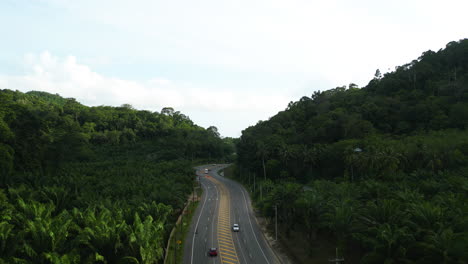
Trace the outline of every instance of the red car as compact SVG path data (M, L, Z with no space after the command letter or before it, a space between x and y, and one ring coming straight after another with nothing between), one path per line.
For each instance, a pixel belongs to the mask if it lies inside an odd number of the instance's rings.
M210 248L208 252L208 255L211 256L216 256L218 255L217 248Z

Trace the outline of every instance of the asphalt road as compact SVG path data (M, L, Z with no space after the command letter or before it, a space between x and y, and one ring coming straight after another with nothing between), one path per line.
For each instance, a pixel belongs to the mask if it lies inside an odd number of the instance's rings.
M191 226L187 235L184 247L184 263L189 264L233 263L268 264L274 264L279 263L272 250L266 241L254 217L248 192L238 183L218 175L218 171L227 165L209 165L197 167L197 174L204 192L197 209L192 219ZM210 247L218 248L218 257L209 257L207 253ZM240 232L233 232L231 226L236 223L240 226ZM209 174L205 174L204 168L210 168Z

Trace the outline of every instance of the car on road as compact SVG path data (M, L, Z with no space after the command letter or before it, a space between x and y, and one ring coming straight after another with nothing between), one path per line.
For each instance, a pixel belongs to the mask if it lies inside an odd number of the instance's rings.
M240 230L239 224L234 224L232 228L233 231L235 232L239 232Z
M211 256L216 256L218 255L217 248L210 248L208 252L208 255Z
M208 174L209 170L209 169L206 168L205 170L205 174Z

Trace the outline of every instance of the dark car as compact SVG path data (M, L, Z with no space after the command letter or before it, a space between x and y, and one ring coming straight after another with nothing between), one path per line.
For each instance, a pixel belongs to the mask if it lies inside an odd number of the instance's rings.
M216 256L218 255L217 248L210 248L208 252L208 255L211 256Z

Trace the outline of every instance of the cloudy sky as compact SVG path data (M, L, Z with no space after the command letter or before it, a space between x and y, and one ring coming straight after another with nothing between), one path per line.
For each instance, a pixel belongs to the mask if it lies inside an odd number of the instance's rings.
M189 116L195 123L204 127L215 125L223 136L239 137L242 130L285 109L288 103L310 95L317 90L325 90L353 82L362 87L368 83L377 69L385 72L419 57L426 50L439 50L449 42L468 37L468 0L435 1L431 0L319 0L134 0L0 0L0 88L23 91L38 90L75 98L87 106L104 105L117 106L128 103L139 109L158 111L169 105Z

